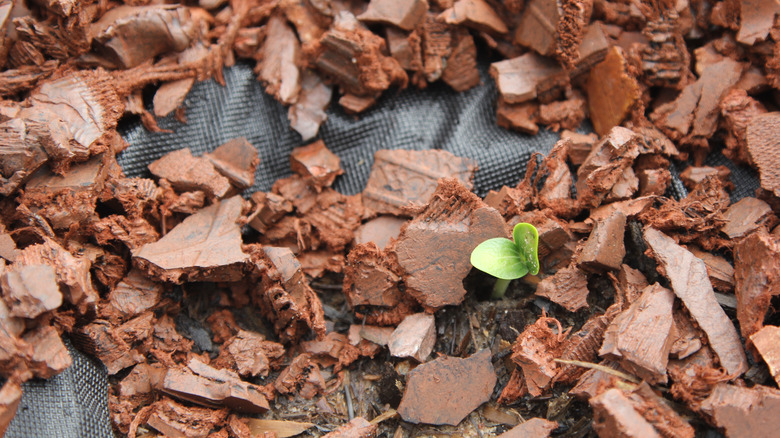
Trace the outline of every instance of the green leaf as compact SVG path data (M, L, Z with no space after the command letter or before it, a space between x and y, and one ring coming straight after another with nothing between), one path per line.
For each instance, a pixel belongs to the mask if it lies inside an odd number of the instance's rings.
M535 276L539 271L538 248L538 231L533 225L526 223L518 223L513 230L513 235L514 241L518 248L519 252L528 272Z
M493 238L485 241L480 244L472 251L470 259L473 266L482 271L501 279L508 280L520 278L528 273L527 264L518 250L517 245L509 239L503 238Z

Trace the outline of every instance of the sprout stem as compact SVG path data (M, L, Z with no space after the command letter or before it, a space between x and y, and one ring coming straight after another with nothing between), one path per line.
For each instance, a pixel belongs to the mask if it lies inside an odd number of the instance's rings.
M493 291L491 297L493 299L500 299L504 297L506 291L511 280L497 278L493 288Z

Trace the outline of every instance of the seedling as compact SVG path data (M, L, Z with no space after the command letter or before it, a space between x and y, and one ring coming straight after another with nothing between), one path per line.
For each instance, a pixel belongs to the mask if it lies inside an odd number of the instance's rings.
M510 281L524 276L529 273L535 275L539 272L538 249L538 231L533 225L526 223L518 223L513 230L513 241L506 238L492 238L481 243L472 251L470 259L472 266L497 278L493 289L492 298L498 299L503 297Z

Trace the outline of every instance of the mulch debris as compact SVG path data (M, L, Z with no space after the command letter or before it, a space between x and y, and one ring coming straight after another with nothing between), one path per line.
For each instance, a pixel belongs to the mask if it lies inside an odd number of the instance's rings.
M780 88L780 37L774 17L780 10L773 2L412 0L396 1L202 0L191 6L144 1L49 1L0 3L0 261L0 437L19 410L23 381L57 375L73 363L62 336L103 363L109 375L108 401L114 430L125 436L217 437L290 436L304 431L330 437L423 436L439 433L475 436L693 437L716 429L730 436L774 436L780 403L780 329L775 310L780 289L780 113L773 92ZM338 156L317 136L332 100L357 117L388 93L441 81L460 93L480 84L479 55L492 61L488 72L497 87L496 120L499 126L534 135L543 127L562 134L546 158L532 157L516 185L497 188L481 198L471 191L479 162L441 150L379 150L363 193L346 196L331 187L345 171ZM223 84L222 68L249 59L266 91L287 108L290 125L303 139L290 155L291 176L277 181L269 192L249 193L261 156L245 138L236 138L199 157L184 145L147 165L154 179L125 177L115 158L128 146L116 130L123 115L137 115L149 131L162 132L155 119L170 114L185 123L186 95L196 82L211 78ZM533 223L539 230L540 273L514 282L503 301L486 300L493 280L471 270L469 253L486 238L507 237L519 222ZM719 142L726 158L757 171L761 189L732 203L736 167L704 164ZM668 195L676 171L689 193L678 200ZM588 117L596 134L576 132Z

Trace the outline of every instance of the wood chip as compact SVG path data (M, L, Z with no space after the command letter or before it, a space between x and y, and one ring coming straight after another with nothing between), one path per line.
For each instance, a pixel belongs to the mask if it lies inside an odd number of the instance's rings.
M537 286L535 294L546 298L560 305L571 312L575 312L580 309L588 307L587 298L589 291L587 287L587 275L575 266L569 266L556 272L553 276L544 278Z
M23 317L29 319L34 319L45 312L57 309L62 302L62 294L57 283L54 269L47 265L27 265L7 272L0 277L0 286L2 286L3 298L8 306L10 317Z
M371 0L364 13L357 17L358 20L373 23L391 24L405 30L409 31L415 29L421 22L424 18L428 9L428 2L424 0L406 0L402 1L392 0Z
M211 162L211 163L218 172L224 176L236 187L243 190L251 187L254 183L256 170L259 163L258 153L254 146L248 142L245 138L241 137L231 140L219 146L213 151L203 156Z
M238 411L257 414L267 412L269 405L261 389L257 386L241 380L239 376L226 370L218 370L196 359L191 359L185 369L169 368L166 372L162 384L161 391L177 398L208 407L225 406Z
M557 422L553 421L549 421L541 418L531 418L498 436L498 438L547 438L559 426Z
M457 358L445 356L421 365L409 372L403 397L397 410L402 419L414 424L457 425L471 412L489 399L496 383L496 376L491 363L491 355L489 350L482 350L467 358Z
M399 357L410 357L415 359L420 362L424 362L433 350L436 340L435 319L432 315L424 313L418 313L406 317L396 328L391 335L388 343L388 347L392 356Z
M624 239L626 220L626 215L621 211L617 210L613 214L603 221L597 222L587 241L584 245L578 261L579 266L584 270L591 272L602 272L608 270L615 270L619 269L626 254Z
M758 169L760 180L761 188L771 192L776 196L780 196L780 158L776 141L780 127L780 111L754 116L747 127L747 146L749 157Z
M332 185L336 177L344 173L340 165L340 161L339 157L330 151L322 140L318 140L308 145L299 147L293 149L290 155L290 163L291 169L302 177L310 184L320 187L328 187Z
M740 200L729 207L724 214L725 224L720 230L732 239L737 240L747 235L763 226L771 227L777 220L772 211L771 207L764 201L751 197L745 197Z
M480 31L497 34L507 34L508 28L499 15L492 9L490 5L483 0L457 0L452 7L446 10L439 15L446 23L458 25L462 24L470 28Z
M467 188L471 188L473 176L477 166L473 160L457 157L444 150L411 151L403 150L380 150L375 153L371 173L363 193L363 202L366 207L378 213L387 213L399 216L406 216L402 207L424 205L431 197L436 189L439 179L446 177L456 178Z
M659 269L670 281L675 294L683 303L698 325L707 335L709 343L717 355L723 368L733 377L741 375L748 368L741 342L734 326L716 300L709 280L704 262L676 243L669 237L654 228L646 227L644 233L646 243L659 264Z
M780 381L780 351L777 350L777 346L780 345L780 327L772 326L765 326L762 329L750 336L750 340L767 365L770 373L777 383Z
M193 157L189 148L184 148L169 153L148 165L150 172L159 178L165 178L179 192L201 190L207 193L210 198L222 198L227 195L230 188L230 180L218 173L213 164L205 157Z
M133 252L134 262L153 276L162 280L180 284L189 281L236 281L240 280L248 266L249 257L241 249L242 241L238 222L243 205L243 200L237 196L216 203L187 218L157 242L148 244Z
M182 106L187 95L195 82L195 77L168 82L159 87L154 96L153 101L154 114L158 117L165 117L178 108Z
M672 307L674 300L673 293L657 284L647 287L637 301L632 303L629 308L615 318L605 332L604 341L599 354L620 362L622 367L650 383L667 383L666 368L670 351L675 338L672 332L674 321L672 315Z
M607 53L605 59L591 70L586 87L588 97L589 111L594 129L599 135L606 135L614 126L618 126L630 113L640 96L640 90L637 81L627 72L627 63L622 51L617 47L613 46Z
M737 437L742 436L773 436L780 426L780 420L776 414L780 408L780 391L775 389L759 385L750 388L721 383L714 388L710 396L701 403L701 410L713 419L713 423L729 436Z
M489 72L496 82L501 97L508 104L515 104L525 102L550 93L554 90L563 86L568 82L568 78L564 71L560 68L554 60L540 56L534 53L528 53L519 57L498 62L492 63Z
M760 230L744 239L734 247L734 265L735 288L737 303L737 318L739 322L742 335L747 339L761 329L769 308L771 299L780 293L780 237L768 233L764 230Z
M424 211L403 228L395 249L399 264L403 270L407 292L425 307L434 310L447 305L457 305L464 299L466 292L461 283L471 269L469 258L472 250L480 243L489 238L506 236L505 223L498 211L488 206L454 178L442 178L430 202Z

